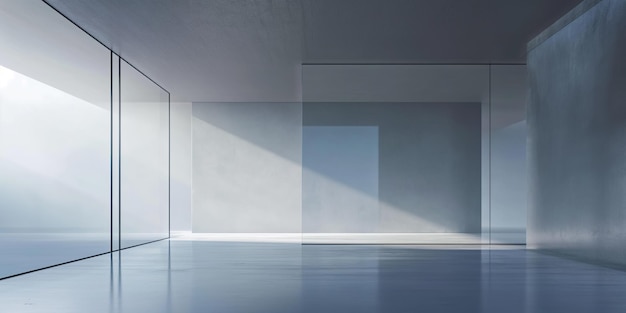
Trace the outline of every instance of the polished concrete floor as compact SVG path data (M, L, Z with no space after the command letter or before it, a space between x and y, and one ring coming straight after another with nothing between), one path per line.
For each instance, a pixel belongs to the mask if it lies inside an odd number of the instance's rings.
M596 266L536 253L515 247L501 246L494 250L479 246L452 246L300 245L296 243L222 242L191 240L173 240L154 243L0 281L0 312L215 312L220 313L243 312L279 313L316 312L540 312L626 312L626 272Z

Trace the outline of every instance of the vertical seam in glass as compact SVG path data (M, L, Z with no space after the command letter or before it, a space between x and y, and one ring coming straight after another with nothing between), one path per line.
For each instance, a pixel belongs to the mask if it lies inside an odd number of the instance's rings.
M171 238L171 97L169 91L168 93L168 149L168 238Z
M492 243L492 214L491 201L492 197L491 186L491 171L492 163L491 150L492 142L491 143L492 130L491 124L492 116L492 64L489 64L489 68L488 97L488 113L489 117L488 124L488 182L488 201L489 223L489 245L493 244Z
M121 215L122 217L121 210L121 166L122 162L121 153L121 124L122 126L121 119L121 57L118 56L118 161L118 222L118 250L122 250L121 239Z
M301 117L300 152L300 192L300 245L304 245L305 239L304 214L304 165L303 161L304 155L304 113L305 105L304 86L303 82L304 76L304 66L300 65L300 95ZM305 44L303 40L303 46Z
M110 50L110 250L112 253L113 249L113 212L113 175L114 166L113 163L113 138L114 134L113 130L114 126L113 91L113 54Z

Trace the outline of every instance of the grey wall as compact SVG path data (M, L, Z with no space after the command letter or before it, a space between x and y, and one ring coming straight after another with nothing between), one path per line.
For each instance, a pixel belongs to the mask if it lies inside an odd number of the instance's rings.
M171 127L170 131L171 139L171 148L170 152L171 162L171 217L171 231L191 231L191 223L192 163L192 104L188 102L186 103L171 103Z
M302 107L301 103L193 103L193 232L301 232L301 186L302 174L301 165Z
M305 103L303 107L303 122L305 126L378 126L379 223L375 229L379 232L458 232L479 233L481 224L481 103ZM335 211L346 210L343 201L349 192L363 192L361 188L339 171L322 173L328 179L348 187L344 193L335 196ZM303 217L309 216L308 210L320 209L318 204L303 202ZM304 181L304 194L317 193L317 186ZM303 166L309 170L315 170L315 166L308 166L316 161L305 154ZM323 228L304 228L305 232L323 231ZM332 142L327 145L340 145L342 142ZM324 209L328 210L330 204L326 203ZM304 220L303 225L308 226L308 221ZM313 226L321 224L316 221Z
M530 138L530 206L528 232L529 245L536 248L603 262L626 264L626 191L626 62L623 58L626 54L626 2L619 0L603 0L586 12L569 17L578 17L560 30L548 30L548 35L532 43L528 61L530 74L531 98L528 114Z

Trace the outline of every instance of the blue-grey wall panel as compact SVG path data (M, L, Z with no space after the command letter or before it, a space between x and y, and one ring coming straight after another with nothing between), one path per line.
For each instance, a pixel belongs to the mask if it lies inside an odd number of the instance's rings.
M558 30L547 30L548 36L541 36L531 44L528 61L530 76L530 102L528 111L529 133L529 176L530 186L528 243L536 248L602 262L626 264L626 251L623 247L626 240L626 106L626 35L626 2L621 0L603 0L584 12L576 12L577 18L570 23L557 23Z
M327 232L343 233L362 232L376 232L378 227L379 207L378 197L379 187L379 157L378 126L304 126L303 130L302 143L302 197L302 228L304 233Z

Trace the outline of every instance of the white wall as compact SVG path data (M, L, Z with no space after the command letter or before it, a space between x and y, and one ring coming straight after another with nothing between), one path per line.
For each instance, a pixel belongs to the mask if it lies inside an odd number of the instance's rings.
M193 232L275 232L301 232L302 173L301 162L302 103L197 103L193 102L193 215L192 228Z

